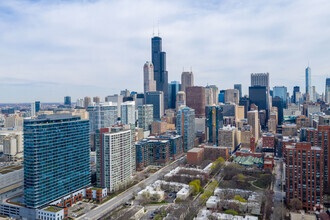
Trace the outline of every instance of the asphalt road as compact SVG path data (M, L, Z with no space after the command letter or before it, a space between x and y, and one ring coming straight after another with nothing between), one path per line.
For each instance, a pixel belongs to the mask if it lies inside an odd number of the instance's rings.
M276 175L275 174L274 189L274 205L275 207L283 203L284 197L285 197L285 193L281 190L282 179L284 178L283 174L282 163L283 163L281 157L279 160L275 160L275 166L274 170Z
M164 175L176 167L181 163L180 158L169 165L161 169L155 173L153 174L148 178L144 180L140 183L134 186L117 196L103 204L94 209L82 216L76 219L87 220L92 220L98 219L102 217L108 213L114 210L114 209L132 199L134 191L136 193L140 191L141 189L140 185L142 185L142 184L146 186L153 183L163 175ZM181 158L186 158L186 156L185 156Z

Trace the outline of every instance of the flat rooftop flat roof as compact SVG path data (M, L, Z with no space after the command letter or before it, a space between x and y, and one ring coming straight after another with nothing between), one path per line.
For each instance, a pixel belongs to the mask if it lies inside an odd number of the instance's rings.
M8 166L0 168L0 175L4 175L11 172L18 170L23 168L23 165L11 165L9 166Z
M204 149L202 148L193 148L188 151L189 152L199 152Z

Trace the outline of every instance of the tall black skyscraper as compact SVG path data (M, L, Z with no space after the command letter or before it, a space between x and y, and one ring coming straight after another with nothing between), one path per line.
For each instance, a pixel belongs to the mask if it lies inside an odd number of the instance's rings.
M296 92L300 92L300 87L298 86L294 86L293 91L293 93L292 98L293 96L292 102L295 103L298 101L300 100L296 100L296 94L295 96Z
M162 38L156 36L152 38L152 62L154 66L154 79L156 82L156 90L158 91L162 91L164 95L164 107L168 109L168 73L166 70L166 52L162 52Z

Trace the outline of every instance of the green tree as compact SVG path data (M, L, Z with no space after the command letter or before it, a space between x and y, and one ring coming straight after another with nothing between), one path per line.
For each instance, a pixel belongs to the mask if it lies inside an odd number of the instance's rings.
M302 208L302 203L299 199L295 198L290 201L290 206L291 210L295 211L297 210L301 210Z
M238 212L231 209L226 210L224 213L227 214L234 215L238 215Z

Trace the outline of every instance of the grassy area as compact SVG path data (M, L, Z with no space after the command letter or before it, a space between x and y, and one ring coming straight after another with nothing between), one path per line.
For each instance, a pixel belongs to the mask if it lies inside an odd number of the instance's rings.
M52 206L50 206L46 208L45 207L44 211L52 212L55 213L61 210L61 208Z
M262 181L261 183L259 179L255 181L254 180L253 184L258 187L261 188L265 189L269 186L263 184Z

